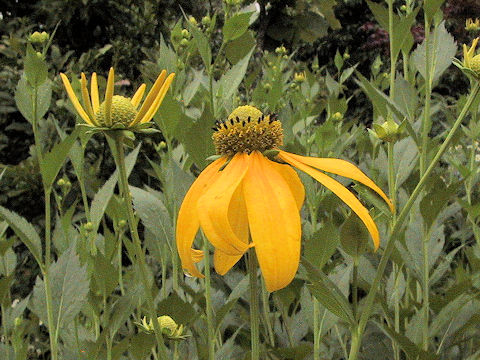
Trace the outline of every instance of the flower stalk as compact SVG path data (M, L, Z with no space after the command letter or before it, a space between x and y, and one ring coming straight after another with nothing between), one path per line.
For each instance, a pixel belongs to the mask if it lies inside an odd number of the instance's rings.
M148 279L148 272L144 253L142 247L133 210L131 197L128 184L128 180L125 162L125 156L123 144L124 137L121 130L113 133L115 151L113 153L117 167L119 171L119 180L122 196L123 194L124 202L127 212L127 217L135 252L135 256L140 267L141 277L146 297L149 316L153 321L154 332L161 359L167 359L167 353L156 312L153 298L150 289L150 285Z
M259 310L258 297L257 290L258 292L257 275L257 262L254 249L250 249L248 252L248 268L250 284L250 317L251 339L251 360L260 360L259 337Z
M207 324L207 333L208 355L208 360L215 360L215 333L213 311L211 295L211 275L210 266L209 247L207 239L203 236L204 243L203 247L204 251L204 255L205 277L204 281L205 293L206 308Z

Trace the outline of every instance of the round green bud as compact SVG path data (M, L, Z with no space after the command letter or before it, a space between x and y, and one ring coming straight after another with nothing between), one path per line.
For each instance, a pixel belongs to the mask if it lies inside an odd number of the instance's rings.
M18 327L23 323L23 319L20 317L16 317L14 321L14 326L17 327Z
M92 222L88 222L84 224L84 227L85 231L89 232L93 231L93 224Z
M30 42L34 43L38 43L40 44L45 42L48 41L49 37L49 34L44 31L41 33L37 31L36 31L30 35L28 39Z
M183 38L180 42L180 46L185 47L187 47L189 44L189 40L185 38Z
M201 21L204 26L209 26L211 21L211 20L210 16L207 15L203 17Z
M57 185L63 187L61 186L65 186L65 182L66 183L64 179L62 178L57 181Z
M478 76L480 76L480 54L475 56L470 60L470 64L469 68Z
M190 16L189 16L188 20L191 24L196 25L198 24L196 19L194 18L196 17Z
M332 116L332 120L336 121L340 121L343 120L343 114L339 112L335 112Z
M190 32L186 29L182 29L182 32L181 33L183 38L187 38L187 40L190 36Z
M350 59L350 54L346 52L343 54L343 59L346 60Z
M406 12L408 8L407 7L405 4L401 6L400 9L402 11Z
M118 224L119 227L122 228L126 227L127 223L127 221L122 219L122 220L119 221Z
M268 91L269 90L271 90L272 86L270 83L265 83L264 85L263 83L263 88Z

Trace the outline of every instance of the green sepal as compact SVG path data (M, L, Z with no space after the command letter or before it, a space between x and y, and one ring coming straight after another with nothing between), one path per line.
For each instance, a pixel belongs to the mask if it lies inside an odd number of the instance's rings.
M270 150L265 150L262 154L268 158L273 161L275 161L275 159L279 153L279 150L273 149L268 149Z
M204 160L209 161L213 161L217 160L223 156L221 155L212 155L208 157Z

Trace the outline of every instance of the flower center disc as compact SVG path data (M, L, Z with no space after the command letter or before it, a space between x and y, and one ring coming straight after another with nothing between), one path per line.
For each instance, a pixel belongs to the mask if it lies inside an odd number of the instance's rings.
M111 124L108 124L105 117L105 101L101 104L95 116L97 123L101 126L108 127L115 124L122 124L127 127L134 119L137 113L136 107L132 104L130 99L119 95L115 95L112 97L111 116Z
M212 137L216 150L217 154L232 156L237 153L245 152L250 153L256 150L262 152L283 145L283 130L280 121L270 115L264 116L261 111L252 106L247 105L238 107L229 115L227 119L220 122L216 122L215 132Z

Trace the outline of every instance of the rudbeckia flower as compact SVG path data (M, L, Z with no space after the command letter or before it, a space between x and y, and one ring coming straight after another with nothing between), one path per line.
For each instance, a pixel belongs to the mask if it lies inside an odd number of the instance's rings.
M83 107L74 92L70 83L66 75L62 73L60 75L68 95L73 105L80 116L85 122L87 126L102 130L117 129L140 130L149 126L149 123L159 108L176 74L172 73L167 78L165 69L162 71L156 80L139 109L138 109L146 89L146 85L142 84L135 93L131 99L118 95L114 95L114 69L110 67L104 100L101 104L100 101L96 73L93 72L90 83L90 95L87 86L87 80L84 73L81 74L81 88Z
M203 252L191 248L199 227L214 247L214 265L217 272L222 275L228 272L249 248L254 247L268 291L275 291L288 285L295 276L299 264L301 244L301 227L300 210L304 201L305 191L297 173L292 166L310 175L344 201L361 219L371 235L375 249L379 247L379 235L377 227L368 211L353 194L340 183L322 172L323 171L350 178L367 186L380 195L393 210L393 205L383 191L357 167L343 159L306 157L290 153L279 149L283 142L282 124L273 116L265 116L257 109L251 106L241 106L232 112L226 121L216 123L213 139L219 157L203 171L189 189L179 210L176 232L177 249L185 272L196 277L203 277L194 264L202 259Z

